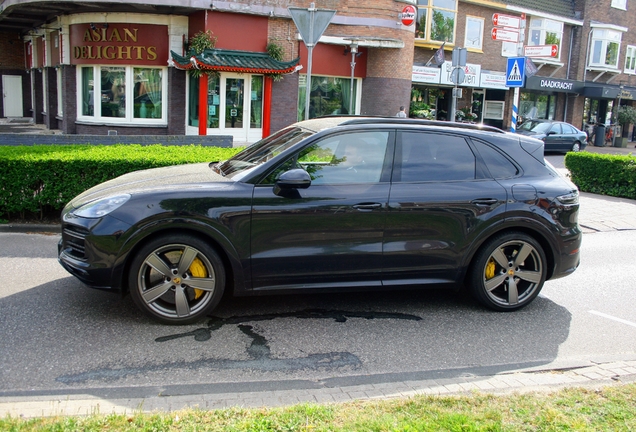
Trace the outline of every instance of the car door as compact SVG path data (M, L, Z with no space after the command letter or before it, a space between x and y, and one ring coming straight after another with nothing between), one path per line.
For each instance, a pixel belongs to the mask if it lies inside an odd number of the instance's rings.
M564 150L565 147L561 124L559 123L553 123L548 132L544 140L545 144L545 149L550 151L559 150Z
M381 282L382 258L382 240L388 202L390 165L386 160L394 134L389 131L360 131L327 136L313 143L283 163L255 188L252 209L251 264L253 289L324 288L339 286L379 286ZM300 167L305 169L313 180L308 188L276 193L273 183L278 176L287 170Z
M383 285L447 283L457 279L467 248L489 224L503 217L506 206L507 191L488 174L482 161L478 159L475 144L460 135L427 132L403 132L397 134L395 162L391 186L384 242L384 266Z

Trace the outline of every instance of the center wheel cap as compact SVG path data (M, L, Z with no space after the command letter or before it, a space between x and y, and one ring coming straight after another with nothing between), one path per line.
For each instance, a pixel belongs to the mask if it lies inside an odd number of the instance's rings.
M179 284L181 283L181 279L180 277L177 277L173 278L173 283L175 284Z
M514 276L515 272L514 269L509 269L508 272L509 276Z

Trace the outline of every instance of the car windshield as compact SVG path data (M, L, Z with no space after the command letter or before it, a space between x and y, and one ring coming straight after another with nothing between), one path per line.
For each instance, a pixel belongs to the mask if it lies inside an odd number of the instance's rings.
M312 135L312 132L303 129L297 126L291 126L255 143L228 160L220 163L215 166L215 170L223 175L232 177L240 173L243 173L273 158L306 137Z
M547 134L551 127L551 123L547 122L536 121L530 120L525 120L518 128L518 130L528 131L533 132L539 134Z

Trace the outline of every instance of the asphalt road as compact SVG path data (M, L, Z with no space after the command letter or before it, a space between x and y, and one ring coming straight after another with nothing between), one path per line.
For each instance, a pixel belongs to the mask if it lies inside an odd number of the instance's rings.
M497 313L485 310L468 298L456 293L417 291L352 294L297 295L224 300L211 317L196 325L173 327L158 324L140 314L129 298L90 289L65 272L56 260L57 235L0 233L0 269L5 276L0 288L0 396L63 394L78 392L90 394L137 394L156 387L175 386L185 393L197 385L224 383L225 389L266 386L291 389L319 379L334 386L413 379L501 372L526 367L555 365L562 367L591 361L636 360L636 290L632 289L636 263L632 252L636 239L636 231L585 233L581 267L570 277L547 282L541 296L525 309L512 313Z

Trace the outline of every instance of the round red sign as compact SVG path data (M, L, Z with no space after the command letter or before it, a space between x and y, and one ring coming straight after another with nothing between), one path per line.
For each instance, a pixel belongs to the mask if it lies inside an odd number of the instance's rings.
M408 26L412 25L415 21L416 15L416 10L414 6L408 5L403 8L401 16L401 21L403 25Z

